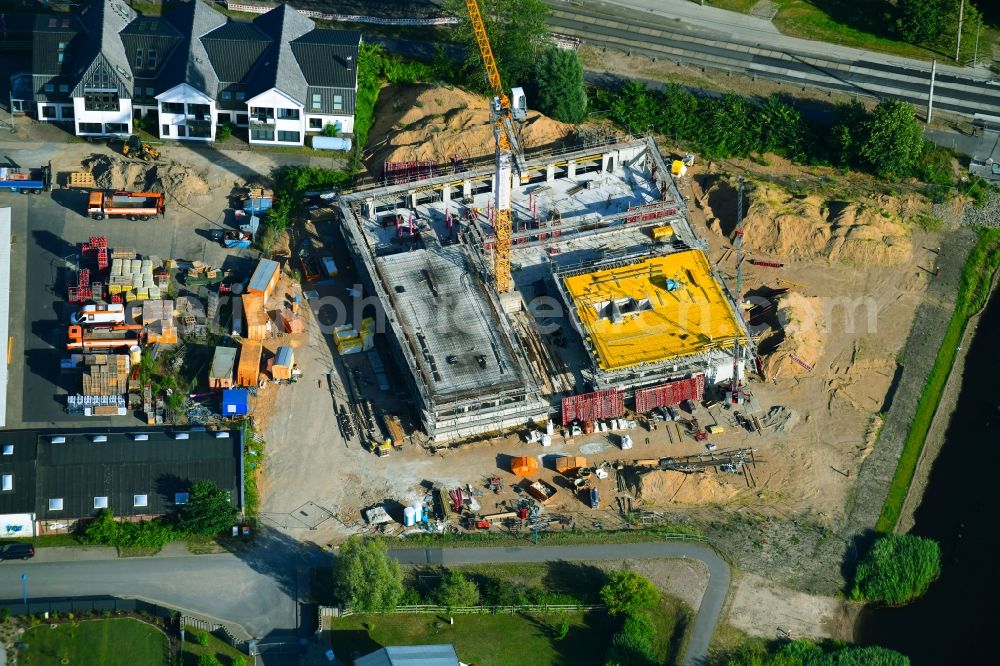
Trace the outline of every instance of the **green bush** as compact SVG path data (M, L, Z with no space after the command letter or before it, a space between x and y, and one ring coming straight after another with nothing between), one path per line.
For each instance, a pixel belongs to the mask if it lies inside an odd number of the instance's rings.
M334 567L334 588L338 599L353 610L361 613L391 612L398 604L403 592L401 570L398 561L388 556L387 546L380 541L353 536L342 545Z
M221 666L221 663L216 656L209 654L201 654L198 658L197 662L197 666Z
M231 666L246 666L246 660L242 655L237 655L232 659Z
M230 138L233 134L235 127L232 123L225 122L217 126L216 135L216 141L225 141Z
M435 593L435 599L439 606L454 607L473 606L479 603L480 595L479 590L475 583L464 576L460 571L450 570L444 576Z
M187 504L182 506L179 513L179 530L187 534L203 536L213 536L230 529L236 520L237 510L232 503L229 491L222 490L212 480L203 480L194 483L190 491Z
M568 634L569 630L569 623L568 618L564 615L562 618L560 623L553 633L555 640L559 641L565 639Z
M207 646L209 642L209 634L205 631L199 631L196 635L196 642L201 646Z
M323 127L322 135L326 137L336 137L340 135L340 129L338 125L332 124L328 124Z
M628 615L625 619L621 630L612 636L607 658L606 664L610 665L631 666L653 666L656 662L656 657L653 645L655 640L656 634L652 619L648 614L640 612Z
M804 639L792 641L775 641L767 643L758 639L749 639L717 662L730 666L909 666L909 659L895 651L877 646L859 647L831 641L818 645Z
M940 548L937 542L930 539L909 535L891 534L879 538L858 565L852 595L853 599L883 602L895 605L907 603L923 595L931 583L939 577L941 569Z
M660 598L660 594L651 581L636 572L628 570L620 570L611 573L608 577L608 581L602 588L600 592L601 599L607 607L608 613L613 616L632 614L649 609L656 605Z

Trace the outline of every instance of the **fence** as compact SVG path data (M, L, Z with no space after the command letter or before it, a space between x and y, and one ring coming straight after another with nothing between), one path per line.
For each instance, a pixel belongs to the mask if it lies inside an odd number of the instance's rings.
M528 605L450 607L435 605L415 605L399 606L389 614L440 614L451 615L474 614L503 614L567 612L596 610L605 608L604 604L526 604ZM358 614L349 608L319 606L320 627L323 619L330 617L347 617Z

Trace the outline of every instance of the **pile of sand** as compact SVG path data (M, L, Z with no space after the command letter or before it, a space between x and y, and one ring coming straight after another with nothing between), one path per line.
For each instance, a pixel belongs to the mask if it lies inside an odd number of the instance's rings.
M96 185L102 189L163 192L168 194L168 201L172 200L185 205L192 196L207 194L210 189L205 177L187 166L172 162L161 160L157 162L140 162L119 157L103 155L93 155L82 162L83 168L93 174Z
M721 504L730 500L738 493L738 489L732 485L724 483L719 476L711 473L691 474L667 470L655 470L639 476L636 486L636 493L638 498L656 505L660 505L669 503L690 505L699 504Z
M374 148L365 160L373 173L380 174L384 162L430 161L440 164L450 162L454 155L466 160L491 156L495 151L493 128L487 99L454 87L397 84L385 87L381 92L375 114L377 120L370 133L368 145ZM522 150L529 150L561 143L574 128L531 110L525 121L520 123Z
M820 357L824 347L824 325L822 319L822 303L820 298L809 298L795 292L790 291L778 297L777 304L778 319L783 323L783 330L769 334L761 340L760 345L764 347L767 339L773 335L780 335L782 339L773 352L764 359L764 375L769 379L779 376L796 376L810 371Z
M846 202L828 201L818 196L795 196L773 185L756 184L748 194L749 204L744 221L745 229L744 243L747 250L753 253L771 256L780 261L822 258L849 264L890 266L908 262L912 255L912 243L900 215L911 214L920 204L920 200L909 198L894 201L889 197L878 197L862 202ZM713 217L712 211L706 208L706 216Z

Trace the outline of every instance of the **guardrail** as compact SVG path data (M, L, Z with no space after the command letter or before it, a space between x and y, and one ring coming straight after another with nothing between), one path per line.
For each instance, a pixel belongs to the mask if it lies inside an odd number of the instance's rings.
M375 17L360 15L328 14L316 11L297 9L299 13L309 18L337 22L343 22L395 26L420 26L453 25L459 22L457 18L449 16L421 18L393 18ZM269 11L274 7L242 3L234 3L227 0L225 4L227 9L244 13L263 14Z

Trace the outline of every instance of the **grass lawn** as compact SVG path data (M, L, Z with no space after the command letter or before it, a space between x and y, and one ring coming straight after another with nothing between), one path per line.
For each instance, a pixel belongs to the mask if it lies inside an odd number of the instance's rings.
M208 634L208 643L204 646L197 643L197 636L201 631L189 626L185 626L185 641L183 647L182 658L179 666L196 666L199 657L204 654L215 656L223 666L231 666L235 658L242 656L246 663L251 663L249 657L234 648L224 641L211 634Z
M749 13L753 7L757 4L758 0L706 0L704 4L714 7L741 13Z
M19 654L18 663L24 665L38 666L68 663L78 666L133 666L139 664L153 666L167 663L167 638L159 629L134 619L123 619L93 620L58 624L55 629L46 624L28 629L20 640L29 646Z
M560 624L563 614L531 615L455 615L455 625L449 625L446 617L430 614L359 615L331 621L331 646L340 660L349 660L354 653L367 654L383 646L452 643L463 663L473 663L479 666L539 666L561 664L588 664L602 661L610 637L617 626L603 611L566 613L571 629L562 641L555 641L552 633Z

